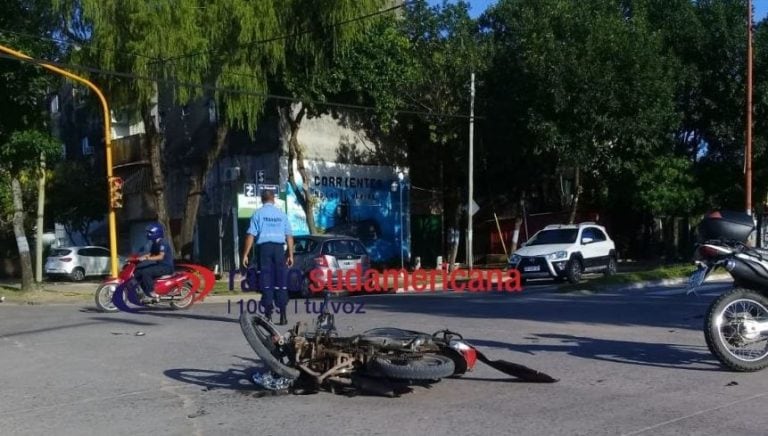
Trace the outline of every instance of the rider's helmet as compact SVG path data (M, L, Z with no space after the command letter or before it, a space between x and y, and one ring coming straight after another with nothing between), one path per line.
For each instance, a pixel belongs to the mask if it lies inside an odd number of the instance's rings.
M159 223L151 223L146 228L146 235L148 240L153 242L163 238L164 236L163 226Z

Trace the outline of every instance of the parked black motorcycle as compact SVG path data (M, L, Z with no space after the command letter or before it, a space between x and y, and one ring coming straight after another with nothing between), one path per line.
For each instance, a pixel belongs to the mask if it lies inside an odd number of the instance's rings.
M768 250L750 247L746 243L749 236L755 229L753 218L745 213L724 211L715 211L706 216L699 226L699 240L703 241L696 249L695 260L699 267L689 279L688 288L690 293L701 286L711 272L718 268L725 268L734 279L734 288L723 294L710 305L706 317L704 329L706 342L710 350L724 366L736 371L756 371L768 367Z

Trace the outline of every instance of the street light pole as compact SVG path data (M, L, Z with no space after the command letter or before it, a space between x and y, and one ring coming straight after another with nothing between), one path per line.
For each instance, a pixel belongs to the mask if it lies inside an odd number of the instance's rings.
M470 271L473 266L473 221L472 217L473 191L473 153L474 111L475 85L475 73L471 73L471 79L470 92L471 96L470 103L469 134L468 190L467 213L468 218L467 225L467 264Z
M745 163L745 206L747 215L752 215L752 134L752 0L748 0L747 9L748 18L747 21L747 32L748 36L747 45L747 85L746 132Z
M404 269L403 239L403 183L404 175L401 170L398 174L398 178L399 182L398 184L399 192L399 205L400 211L399 215L400 227L400 231L399 246L401 265L401 269Z
M107 178L107 184L111 183L113 175L112 149L111 138L111 116L107 100L101 91L95 84L84 78L52 65L36 60L25 54L7 47L0 45L0 51L20 60L26 62L38 65L44 68L83 84L90 88L98 97L102 107L104 126L104 132ZM117 238L116 233L116 218L111 189L107 189L109 197L108 221L110 246L110 269L112 278L118 276Z

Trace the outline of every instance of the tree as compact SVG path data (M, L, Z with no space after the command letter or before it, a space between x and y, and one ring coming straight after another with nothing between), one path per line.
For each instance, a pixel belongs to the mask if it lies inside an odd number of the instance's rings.
M65 19L63 28L73 39L82 43L83 49L73 54L75 59L92 62L101 67L157 76L160 82L129 80L112 80L108 82L111 98L121 106L132 105L138 109L146 129L146 145L150 158L155 205L159 220L168 226L169 220L165 192L165 176L171 166L181 166L189 173L188 190L180 234L176 244L185 254L191 252L191 241L203 186L207 173L223 148L230 128L254 132L263 109L270 81L279 71L292 69L291 65L301 65L308 78L325 67L325 56L337 53L356 35L364 20L356 21L350 19L371 12L378 1L359 1L319 2L303 0L267 1L232 0L225 2L211 2L199 0L180 0L172 2L124 2L105 4L99 0L53 0ZM199 150L163 150L163 134L153 113L153 99L158 90L171 91L174 103L185 104L197 98L211 98L217 103L217 130L211 143L202 144ZM203 90L211 85L228 91ZM186 156L179 160L168 159L175 155ZM171 79L176 83L168 84L162 79ZM345 25L334 25L347 20Z
M91 244L88 233L91 224L102 219L106 213L107 184L104 183L105 177L103 168L95 168L91 163L84 161L64 161L55 166L48 188L49 192L47 199L47 210L59 222L64 225L65 230L70 238L77 232L88 244Z
M0 183L4 183L5 198L12 204L1 204L4 215L9 205L13 211L12 225L22 265L22 290L32 289L32 269L25 227L24 194L31 187L24 183L34 176L42 178L40 165L53 149L58 150L60 145L43 132L46 128L44 106L46 94L55 77L36 66L14 59L0 59ZM57 47L44 37L52 35L54 21L46 0L34 0L28 1L12 0L4 3L4 11L0 19L0 28L7 31L0 33L0 43L36 57L54 58L59 52ZM38 233L43 231L38 224ZM25 35L40 35L30 37Z
M292 101L279 102L277 107L281 117L286 123L289 133L288 142L288 181L305 214L310 235L317 233L314 217L315 200L308 185L309 176L304 164L305 145L299 143L298 138L302 120L330 112L322 103L342 93L342 84L353 72L343 67L351 65L344 62L345 56L351 56L357 42L371 35L364 33L383 18L372 17L338 26L333 23L367 15L388 3L381 0L353 1L336 2L313 2L311 8L307 9L308 4L300 1L291 2L285 12L286 32L297 37L288 40L285 49L285 63L274 78L274 88L277 93L291 95ZM304 183L298 185L293 169L294 163Z
M21 261L22 271L22 290L27 291L33 289L33 277L30 253L24 225L25 219L21 181L25 172L36 173L45 169L41 166L41 162L54 160L60 150L60 144L47 134L35 130L15 131L6 142L0 144L0 153L1 169L10 175L10 187L14 210L13 219L13 228Z
M589 0L577 3L561 0L543 2L535 0L502 0L486 17L496 48L492 77L495 102L509 111L496 111L495 121L501 126L510 126L516 130L509 136L521 138L524 142L518 145L523 156L538 155L555 160L561 169L573 169L574 182L570 198L570 221L574 220L583 188L587 181L599 181L632 169L633 162L649 158L667 141L677 121L672 98L674 87L671 78L672 65L662 53L660 38L651 30L644 14L620 1ZM518 156L504 141L493 145L506 149L509 155Z

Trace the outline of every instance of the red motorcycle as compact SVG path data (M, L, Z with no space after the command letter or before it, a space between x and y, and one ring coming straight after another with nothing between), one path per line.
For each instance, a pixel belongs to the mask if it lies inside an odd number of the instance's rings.
M103 312L114 312L121 311L132 312L137 310L130 305L142 307L162 303L169 303L172 309L188 309L193 303L203 300L213 288L215 281L214 273L201 266L189 264L176 264L177 271L170 275L161 276L155 280L154 291L160 296L159 301L146 298L134 276L139 260L138 255L131 255L117 278L111 278L102 283L97 289L95 295L95 302L98 309Z

